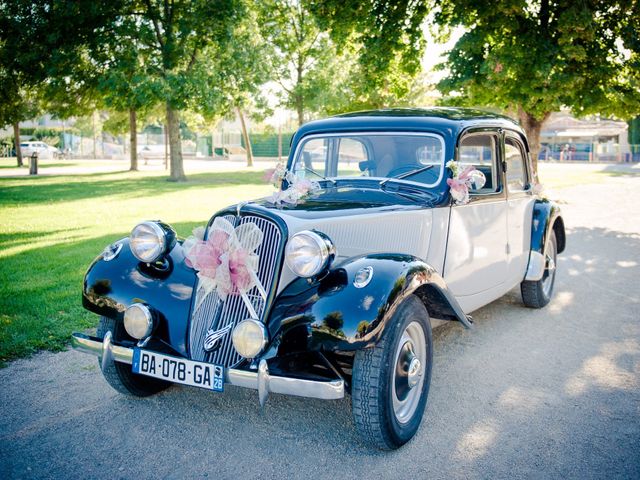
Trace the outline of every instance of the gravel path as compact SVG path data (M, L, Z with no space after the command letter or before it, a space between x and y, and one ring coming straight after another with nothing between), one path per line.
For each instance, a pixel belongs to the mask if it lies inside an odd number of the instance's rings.
M583 185L560 191L569 234L567 251L560 258L555 298L547 308L539 311L523 308L517 290L474 314L477 328L470 332L451 322L436 330L433 378L425 419L415 439L399 451L388 453L372 451L360 443L350 417L350 400L326 402L272 395L263 411L259 408L256 392L228 386L224 396L186 387L174 387L150 399L131 399L118 395L102 380L95 358L72 351L56 354L46 353L15 362L0 371L0 478L12 478L335 478L597 478L640 478L640 177L617 176L597 185Z

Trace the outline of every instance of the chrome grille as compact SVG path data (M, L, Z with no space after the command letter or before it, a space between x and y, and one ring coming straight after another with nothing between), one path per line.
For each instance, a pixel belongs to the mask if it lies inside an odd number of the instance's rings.
M212 352L205 352L204 347L205 338L209 329L217 331L231 325L231 330L241 321L251 316L241 297L237 295L229 295L224 303L215 291L205 295L205 290L198 286L190 323L189 342L190 357L194 360L203 361L230 367L237 365L243 359L234 349L231 339L231 331L225 335L219 348ZM272 221L265 218L253 215L239 217L225 214L224 218L236 227L253 221L263 233L263 241L256 252L259 258L259 263L257 275L268 295L276 278L279 259L278 255L282 238L280 228ZM260 320L264 322L266 303L255 286L247 294Z

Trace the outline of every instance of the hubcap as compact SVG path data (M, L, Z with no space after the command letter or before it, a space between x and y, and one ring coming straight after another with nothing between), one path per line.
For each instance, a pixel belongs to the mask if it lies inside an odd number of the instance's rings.
M550 297L553 286L555 274L556 266L556 254L555 245L551 241L547 241L545 248L546 251L545 256L545 269L543 277L542 285L545 296Z
M396 347L395 360L395 367L393 371L392 390L392 397L394 413L399 423L406 423L410 421L416 411L422 395L422 387L424 383L424 371L427 355L427 350L424 330L420 323L414 321L407 326Z
M422 373L421 368L421 364L420 360L416 357L414 357L409 364L408 375L408 385L410 389L415 387L418 383Z

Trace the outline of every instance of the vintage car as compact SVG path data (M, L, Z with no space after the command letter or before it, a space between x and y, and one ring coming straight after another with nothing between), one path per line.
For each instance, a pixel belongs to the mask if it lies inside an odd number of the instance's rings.
M339 399L351 393L354 423L367 442L383 449L397 448L413 437L421 423L431 380L433 352L431 319L460 322L465 328L473 327L470 313L519 286L526 307L544 308L553 294L557 254L565 249L565 227L557 205L539 196L530 163L528 143L520 126L506 117L475 110L452 108L394 109L346 114L305 124L296 132L287 164L276 169L270 178L278 188L272 197L237 204L216 213L206 225L186 240L178 239L174 230L162 221L142 221L128 236L109 245L91 264L84 279L83 306L100 316L96 337L74 333L73 347L98 356L105 379L119 392L137 396L153 395L175 382L221 392L227 384L255 389L262 405L270 392L322 399Z

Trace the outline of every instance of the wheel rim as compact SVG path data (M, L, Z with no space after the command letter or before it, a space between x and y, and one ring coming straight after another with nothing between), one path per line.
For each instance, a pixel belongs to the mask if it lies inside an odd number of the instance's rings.
M548 240L545 249L545 268L542 281L543 293L548 298L550 297L553 286L555 276L556 268L556 262L557 256L556 252L555 245L551 240Z
M421 398L424 381L424 375L426 366L427 352L424 329L419 322L414 321L407 326L396 346L392 385L392 396L394 413L399 423L404 424L409 422L416 411Z

